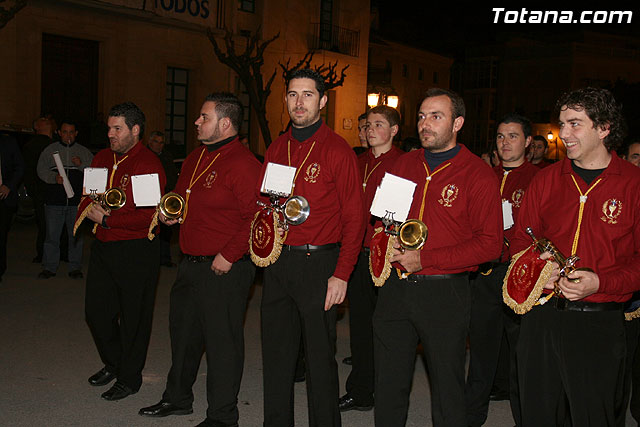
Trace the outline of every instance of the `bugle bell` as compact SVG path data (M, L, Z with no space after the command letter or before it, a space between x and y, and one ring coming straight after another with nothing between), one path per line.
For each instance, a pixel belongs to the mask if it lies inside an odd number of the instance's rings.
M388 213L382 220L385 227L384 232L390 235L398 236L397 237L398 242L402 248L409 250L418 250L422 248L427 240L428 232L427 226L420 219L409 219L402 223L394 220L392 213Z
M185 202L184 198L180 195L174 192L170 192L162 196L158 206L159 211L168 219L180 219L184 212Z
M295 225L299 225L305 222L308 217L309 217L310 209L307 199L302 196L292 196L286 200L282 208L284 218L287 224Z
M125 191L120 188L116 187L112 187L101 194L91 193L90 196L93 201L99 204L103 209L108 210L117 210L124 206L126 202L126 195Z

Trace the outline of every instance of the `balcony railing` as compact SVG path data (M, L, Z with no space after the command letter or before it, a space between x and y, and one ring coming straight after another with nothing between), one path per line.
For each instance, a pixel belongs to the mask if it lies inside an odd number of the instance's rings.
M336 52L356 57L359 57L359 31L352 30L333 25L317 23L313 23L310 38L310 49L319 50L324 50Z

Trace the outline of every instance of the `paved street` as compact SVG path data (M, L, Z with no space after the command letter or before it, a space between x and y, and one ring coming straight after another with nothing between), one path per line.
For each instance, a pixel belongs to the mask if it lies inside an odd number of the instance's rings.
M55 278L44 280L35 279L42 266L30 262L34 255L35 225L16 222L9 236L9 267L0 286L0 426L24 426L193 426L204 419L206 410L205 377L206 369L203 362L194 390L195 399L193 415L154 419L144 418L136 414L139 408L153 404L160 400L170 363L170 346L168 330L169 292L177 269L162 268L155 309L153 331L144 376L144 384L138 393L118 402L107 402L99 397L106 387L91 387L85 380L102 366L84 319L84 282L67 278L67 265L62 263ZM244 427L262 426L262 387L259 312L261 284L253 287L248 307L245 330L246 344L245 370L239 397L240 425ZM431 426L428 384L422 359L417 357L408 427ZM488 426L513 426L507 402L491 403ZM296 426L308 426L305 385L300 383L295 388ZM373 412L351 411L342 415L343 425L347 427L373 426ZM349 352L347 314L338 324L337 360L341 361ZM339 363L341 394L350 368ZM85 241L85 274L91 241ZM178 248L173 247L176 258Z

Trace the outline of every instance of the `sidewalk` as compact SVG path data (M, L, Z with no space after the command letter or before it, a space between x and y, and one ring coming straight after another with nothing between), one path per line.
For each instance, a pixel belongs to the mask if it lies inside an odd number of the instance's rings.
M139 408L159 402L164 388L166 375L170 366L170 346L168 328L169 292L177 269L162 267L155 308L153 329L144 376L144 384L138 393L119 402L107 402L99 397L106 387L91 387L85 380L102 366L84 319L84 280L68 279L66 263L62 263L56 277L46 280L35 279L42 266L30 262L34 255L35 225L15 222L9 236L9 267L0 286L0 425L13 427L40 425L51 427L62 426L194 426L205 418L206 405L205 382L206 369L203 362L194 389L194 414L156 419L144 418L137 414ZM252 290L245 323L246 355L244 375L239 396L240 425L244 427L258 427L262 425L262 383L259 315L261 288L259 282ZM417 357L409 417L407 427L431 426L429 391L423 361ZM505 427L513 425L508 402L492 402L486 426ZM373 412L352 411L341 414L344 427L373 427ZM305 383L295 387L296 426L308 426ZM349 354L348 320L345 316L338 324L337 358L339 362ZM350 367L338 362L342 395ZM85 275L91 242L88 238L85 242Z

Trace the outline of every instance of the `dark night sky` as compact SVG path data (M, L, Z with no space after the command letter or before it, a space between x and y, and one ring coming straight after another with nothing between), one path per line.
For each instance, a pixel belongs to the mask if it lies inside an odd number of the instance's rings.
M399 3L386 0L372 0L372 7L377 7L380 14L380 29L377 33L386 38L393 39L444 54L453 55L459 54L466 44L484 44L502 40L515 34L535 38L560 41L583 31L604 32L640 39L640 7L633 11L632 24L516 24L494 23L495 14L492 8L497 7L504 7L506 11L513 10L520 11L523 6L476 5L465 7L459 2L441 3L434 6L434 2L414 3L409 7L408 2ZM599 10L631 10L628 8L611 6L603 2ZM543 10L541 5L530 7L524 7L528 10ZM582 9L574 9L574 17L579 17ZM563 10L561 5L556 5L553 10ZM585 10L594 9L585 5Z

